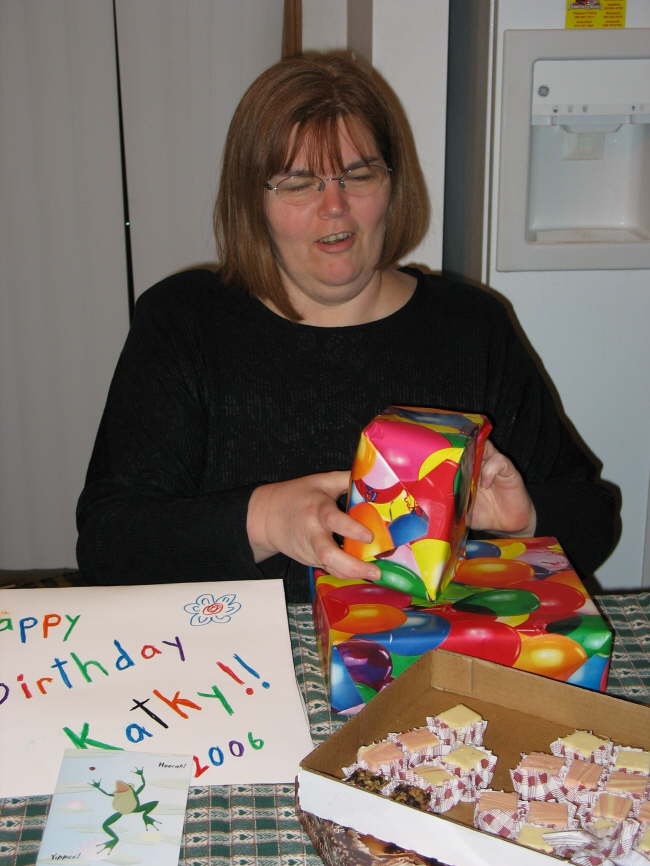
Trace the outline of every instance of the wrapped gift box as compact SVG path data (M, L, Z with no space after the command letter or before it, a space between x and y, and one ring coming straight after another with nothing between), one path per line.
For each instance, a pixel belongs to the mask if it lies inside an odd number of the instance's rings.
M435 603L427 599L421 583L397 567L384 571L379 583L339 579L314 568L311 577L314 616L323 666L329 685L332 707L338 713L354 713L428 650L442 648L599 691L605 689L613 636L554 537L527 539L495 539L469 542L453 580Z
M343 546L345 551L362 560L377 562L381 569L403 570L416 576L421 584L420 593L434 600L451 579L467 536L467 515L473 502L485 441L492 427L484 415L413 407L391 406L371 421L362 431L352 468L348 505L349 514L373 532L373 540L367 544L346 537Z

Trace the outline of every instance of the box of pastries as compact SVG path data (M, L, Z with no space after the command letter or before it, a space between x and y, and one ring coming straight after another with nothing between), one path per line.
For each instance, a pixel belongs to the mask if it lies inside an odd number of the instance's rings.
M326 866L378 866L384 864L423 866L528 866L564 862L584 866L646 866L650 861L650 708L487 661L441 650L427 653L301 763L297 784L297 806L300 819Z

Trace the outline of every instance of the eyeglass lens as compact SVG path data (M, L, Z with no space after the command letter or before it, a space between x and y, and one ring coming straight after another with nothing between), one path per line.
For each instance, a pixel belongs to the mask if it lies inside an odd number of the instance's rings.
M347 194L354 196L363 196L372 194L382 185L389 173L389 169L384 166L371 164L354 167L343 172L340 176L325 179L317 176L294 175L284 178L271 188L277 195L286 200L300 203L316 198L324 189L327 182L338 182Z

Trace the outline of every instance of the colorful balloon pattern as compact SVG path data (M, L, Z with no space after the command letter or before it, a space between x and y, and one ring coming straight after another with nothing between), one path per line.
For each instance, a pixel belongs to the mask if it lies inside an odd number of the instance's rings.
M578 576L567 567L567 561L555 538L470 540L454 579L435 602L428 600L415 545L411 543L409 555L375 558L382 575L378 582L342 580L315 568L311 576L315 621L330 683L332 705L336 712L349 713L359 708L424 653L438 648L473 656L596 690L605 690L613 637L602 617L598 615Z
M345 537L343 549L357 558L369 561L388 557L411 568L425 587L425 596L434 599L450 581L467 536L466 516L475 490L485 440L492 427L483 415L393 406L374 418L361 434L352 469L347 509L350 515L373 531L373 540L367 544Z

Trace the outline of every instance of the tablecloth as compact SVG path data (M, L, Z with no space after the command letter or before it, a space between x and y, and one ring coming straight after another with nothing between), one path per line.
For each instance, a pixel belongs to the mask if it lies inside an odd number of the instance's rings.
M297 821L293 805L294 785L248 785L244 786L195 786L190 788L179 866L323 866ZM612 625L615 635L608 690L611 694L650 704L650 592L597 596L595 600ZM297 680L304 696L309 714L313 739L317 745L342 723L331 715L316 646L310 607L306 605L289 605L289 622ZM0 866L34 866L50 802L50 797L4 799L0 801Z

